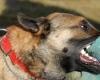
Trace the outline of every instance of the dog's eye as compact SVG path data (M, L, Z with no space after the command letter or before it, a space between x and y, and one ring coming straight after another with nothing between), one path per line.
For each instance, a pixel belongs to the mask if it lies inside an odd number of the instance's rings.
M83 20L81 26L80 26L84 31L88 31L89 27L87 26L89 26L87 22Z
M88 31L89 28L85 25L82 25L81 27L84 31Z

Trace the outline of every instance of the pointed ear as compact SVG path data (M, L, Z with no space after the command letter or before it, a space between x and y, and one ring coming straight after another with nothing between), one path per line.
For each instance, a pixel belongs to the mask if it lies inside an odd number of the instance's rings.
M4 36L7 32L7 30L5 29L0 29L0 37Z
M19 23L24 29L31 30L33 32L38 32L39 30L39 26L38 28L37 21L36 20L26 16L25 15L21 13L22 14L18 14L17 17Z

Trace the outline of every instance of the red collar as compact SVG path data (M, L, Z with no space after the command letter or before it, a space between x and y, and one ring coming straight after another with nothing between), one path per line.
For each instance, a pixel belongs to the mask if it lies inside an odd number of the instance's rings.
M22 60L17 57L15 51L13 50L12 49L10 42L6 34L1 40L1 41L0 45L1 49L5 55L9 56L11 60L14 65L18 65L24 72L26 72L33 77L40 80L45 80L43 79L36 75L38 74L31 72L30 72L28 68L22 61Z

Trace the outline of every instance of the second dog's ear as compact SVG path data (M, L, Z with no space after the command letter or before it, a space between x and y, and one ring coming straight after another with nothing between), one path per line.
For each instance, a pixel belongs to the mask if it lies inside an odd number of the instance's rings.
M39 26L37 25L37 21L36 20L29 17L27 17L23 14L18 14L17 17L19 23L24 29L31 30L33 32L38 32L39 30Z

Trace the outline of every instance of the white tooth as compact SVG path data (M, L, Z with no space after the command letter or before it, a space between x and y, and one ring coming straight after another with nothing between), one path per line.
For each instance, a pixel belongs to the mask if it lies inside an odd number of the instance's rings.
M97 61L97 59L93 58L91 58L95 61Z
M87 49L92 45L87 45L86 47Z
M86 53L82 48L81 52L82 54L86 54Z
M85 55L88 56L90 56L86 53Z
M94 58L90 57L88 58L92 59Z
M99 61L95 59L94 59L94 61Z

